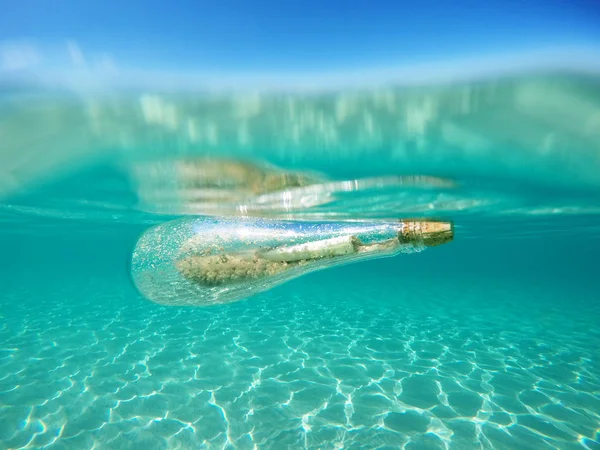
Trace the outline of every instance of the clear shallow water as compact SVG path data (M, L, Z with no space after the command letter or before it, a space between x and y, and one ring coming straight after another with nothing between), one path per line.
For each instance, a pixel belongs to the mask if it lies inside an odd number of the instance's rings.
M439 251L359 264L310 275L238 304L209 308L167 308L147 302L136 294L120 266L128 238L115 229L113 233L68 239L38 236L3 286L2 363L3 368L1 438L6 448L140 448L235 448L446 448L596 448L600 418L600 375L597 287L593 262L598 247L582 241L556 242L549 249L543 240L468 243L460 241ZM571 261L557 268L555 252ZM57 250L70 244L72 249L60 257ZM47 268L61 259L60 271ZM39 256L40 246L49 252Z
M432 114L431 125L411 134L388 125L379 141L375 132L363 138L350 133L342 141L282 139L290 145L282 147L268 116L277 106L265 107L251 128L268 138L256 146L240 140L195 141L178 128L186 103L143 115L144 100L123 104L120 121L103 114L104 121L89 122L72 103L66 117L53 115L63 102L46 109L22 107L23 115L4 113L2 132L23 145L4 146L4 192L0 206L0 245L5 256L0 275L0 448L224 448L591 449L600 448L600 348L597 264L600 245L598 150L593 124L600 115L593 82L561 78L561 82L504 81L504 93L461 113ZM417 254L366 262L310 274L236 304L207 308L162 307L139 296L128 277L131 252L139 235L149 226L207 207L209 212L236 212L240 203L257 215L304 219L438 217L455 221L455 242ZM278 170L314 172L323 177L312 191L290 189L292 194L227 193L234 200L211 202L186 195L190 192L165 155L245 157L278 165ZM385 177L423 173L452 180L452 186L372 183ZM288 116L286 121L327 133L306 104L304 115ZM166 170L154 172L139 164L144 150ZM20 117L32 132L25 133L9 121ZM96 140L90 123L109 125ZM521 110L521 125L503 120ZM391 152L389 143L399 135L405 140ZM356 103L362 121L369 106ZM451 133L462 119L462 134ZM373 123L388 124L389 115ZM203 112L218 122L221 115ZM421 111L414 104L405 111Z

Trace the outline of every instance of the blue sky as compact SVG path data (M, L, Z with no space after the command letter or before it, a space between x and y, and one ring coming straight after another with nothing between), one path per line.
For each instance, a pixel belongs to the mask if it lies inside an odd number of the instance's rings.
M312 0L296 1L260 1L202 0L177 2L149 0L94 1L90 0L0 0L0 42L28 42L59 60L68 40L80 51L97 58L106 57L121 67L149 69L233 71L322 71L387 66L525 51L562 46L600 48L600 1L545 0L363 1Z

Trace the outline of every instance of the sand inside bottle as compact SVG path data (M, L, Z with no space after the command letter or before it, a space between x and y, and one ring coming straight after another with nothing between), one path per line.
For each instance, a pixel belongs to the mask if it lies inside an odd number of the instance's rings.
M360 248L365 246L356 236L343 236L295 245L278 247L266 250L246 251L247 252L213 254L209 251L201 254L187 256L177 261L176 266L182 275L191 281L207 286L218 286L253 279L258 279L276 275L292 268L308 264L312 261L328 258L334 258L358 253Z

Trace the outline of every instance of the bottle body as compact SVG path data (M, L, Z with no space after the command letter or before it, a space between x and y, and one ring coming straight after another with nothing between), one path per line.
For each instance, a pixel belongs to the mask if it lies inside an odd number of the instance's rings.
M402 221L340 222L292 222L263 219L231 218L186 218L159 225L145 232L138 241L132 258L132 277L137 287L144 296L157 303L168 305L210 305L234 302L266 290L304 274L330 267L362 260L422 251L427 245L427 241Z

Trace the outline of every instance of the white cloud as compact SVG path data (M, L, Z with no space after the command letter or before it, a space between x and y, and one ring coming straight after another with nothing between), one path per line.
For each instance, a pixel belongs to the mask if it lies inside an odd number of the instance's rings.
M78 67L86 67L86 62L80 47L75 41L68 41L66 43L69 55L73 64Z
M0 71L11 71L29 68L36 65L41 61L41 57L35 48L31 44L15 41L7 41L3 42L0 42Z
M118 69L113 58L110 54L105 53L94 59L95 66L100 70L104 72L114 72Z
M76 68L89 70L94 72L99 71L105 73L114 73L117 69L114 59L109 53L93 54L89 54L85 55L80 46L76 41L70 40L66 42L66 45L71 62Z

